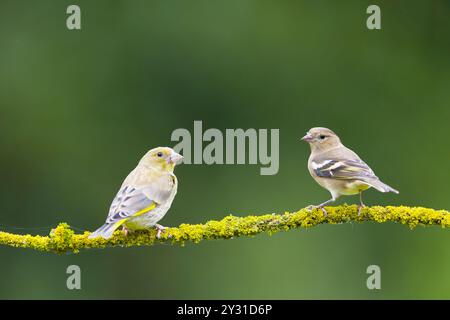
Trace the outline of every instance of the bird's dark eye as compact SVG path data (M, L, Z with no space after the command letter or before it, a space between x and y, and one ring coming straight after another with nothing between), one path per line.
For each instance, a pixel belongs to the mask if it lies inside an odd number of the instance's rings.
M319 138L321 140L323 140L327 137L324 135L320 135Z
M163 153L162 152L158 152L157 155L158 157L162 157L163 155Z

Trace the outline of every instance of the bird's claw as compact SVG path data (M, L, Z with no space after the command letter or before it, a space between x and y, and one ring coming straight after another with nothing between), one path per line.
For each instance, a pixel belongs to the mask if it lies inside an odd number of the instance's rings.
M359 204L361 205L358 205L358 218L361 214L361 212L362 208L367 207L363 204Z
M162 226L158 224L156 224L155 227L157 230L156 238L159 239L160 239L161 235L161 232L166 230L167 228Z
M324 214L325 218L327 216L327 212L325 208L321 206L314 205L310 205L305 208L309 211L315 210L313 209L318 209L320 208Z

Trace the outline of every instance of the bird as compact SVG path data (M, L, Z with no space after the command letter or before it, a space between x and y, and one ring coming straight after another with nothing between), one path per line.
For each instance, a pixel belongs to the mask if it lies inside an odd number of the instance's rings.
M147 152L141 159L135 169L131 171L124 181L113 200L108 213L105 224L89 235L90 239L101 237L107 239L111 237L116 229L122 226L125 236L130 231L146 229L156 226L158 239L162 233L166 228L158 224L170 208L177 192L178 182L177 178L173 172L176 165L182 161L183 157L171 148L167 147L157 147Z
M390 192L398 194L397 190L384 183L377 177L373 171L355 152L343 145L340 139L332 130L322 127L313 127L300 139L310 144L311 153L308 160L308 169L311 175L317 183L331 193L332 198L318 205L312 205L308 207L309 209L320 208L326 217L327 213L324 206L333 202L342 195L354 195L359 194L358 216L365 205L362 198L362 192L372 187L383 193Z

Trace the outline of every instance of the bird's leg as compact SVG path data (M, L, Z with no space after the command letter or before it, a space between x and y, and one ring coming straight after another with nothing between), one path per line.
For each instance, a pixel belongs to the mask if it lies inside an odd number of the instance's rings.
M123 224L122 227L122 231L126 237L127 236L128 236L129 231Z
M155 227L157 229L157 233L156 238L158 238L159 239L161 235L161 232L167 229L168 228L161 226L163 225L156 224Z
M336 200L334 197L318 205L311 205L307 207L310 210L317 208L320 208L324 214L324 216L327 216L327 212L324 206L330 203L335 201Z
M362 191L360 191L359 194L360 199L360 203L358 207L358 215L359 217L361 213L361 209L366 206L365 205L363 202L362 197Z

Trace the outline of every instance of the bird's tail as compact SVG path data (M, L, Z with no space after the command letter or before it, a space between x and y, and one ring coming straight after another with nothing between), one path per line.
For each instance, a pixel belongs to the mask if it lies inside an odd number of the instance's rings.
M111 237L116 229L118 228L118 225L115 223L111 224L105 224L89 235L89 239L97 238L98 237L102 237L105 239L107 239Z
M392 192L398 194L399 192L399 191L393 188L377 179L371 179L367 181L365 181L365 182L379 191L384 193L388 192Z

